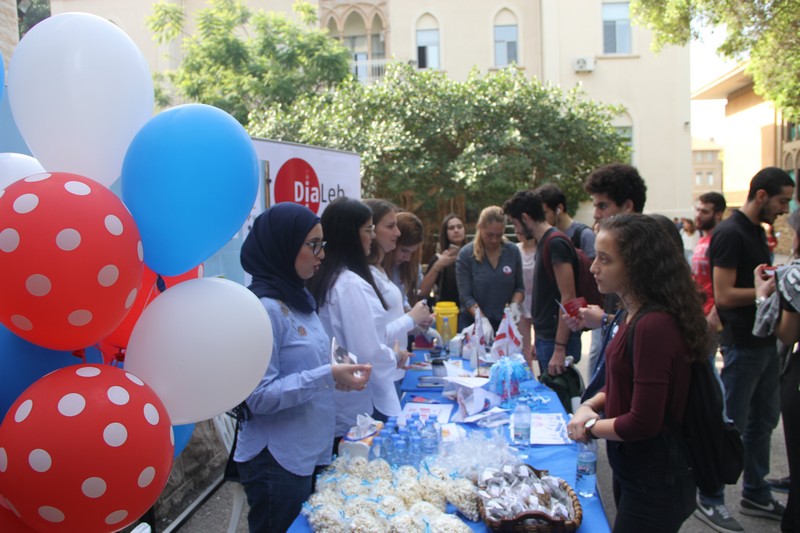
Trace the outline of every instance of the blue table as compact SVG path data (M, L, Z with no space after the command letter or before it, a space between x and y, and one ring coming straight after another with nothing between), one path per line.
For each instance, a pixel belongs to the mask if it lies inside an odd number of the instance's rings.
M575 479L577 446L573 443L566 445L536 445L521 449L521 454L527 456L526 462L538 469L547 470L553 475L564 479L572 485ZM592 498L579 497L583 512L583 518L578 533L602 533L611 532L599 495ZM415 396L434 398L443 403L454 403L441 396L441 389L419 388L417 382L420 376L432 374L429 370L408 370L401 386L404 403ZM548 413L565 413L557 395L550 389L534 380L523 384L523 388L529 388L540 395L550 398L549 403L532 407L533 412ZM306 518L300 514L288 531L295 533L306 533L311 530ZM483 522L464 521L473 531L482 533L490 531ZM416 352L415 361L422 358L422 352ZM478 430L477 426L467 424L467 429Z

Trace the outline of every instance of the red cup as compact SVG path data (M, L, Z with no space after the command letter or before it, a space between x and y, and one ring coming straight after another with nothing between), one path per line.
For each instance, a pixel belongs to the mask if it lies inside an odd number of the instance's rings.
M587 307L589 302L583 297L578 297L565 302L563 305L568 314L572 317L578 317L580 308Z

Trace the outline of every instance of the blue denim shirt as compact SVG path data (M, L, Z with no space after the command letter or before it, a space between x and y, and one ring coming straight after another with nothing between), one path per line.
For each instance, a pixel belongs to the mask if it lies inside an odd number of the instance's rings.
M273 332L273 347L268 369L262 380L246 401L253 415L242 426L234 457L238 463L252 459L266 447L283 468L297 475L306 476L312 474L315 466L329 464L331 460L335 416L334 387L330 362L330 341L316 313L301 313L274 299L260 298L269 315Z

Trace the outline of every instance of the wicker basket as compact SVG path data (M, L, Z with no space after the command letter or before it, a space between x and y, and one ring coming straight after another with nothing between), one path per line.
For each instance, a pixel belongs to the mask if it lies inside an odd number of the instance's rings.
M566 492L572 501L575 517L571 520L557 520L542 512L534 511L522 513L511 519L495 520L487 517L482 499L479 499L479 508L481 516L489 529L497 533L575 533L582 521L582 508L578 498L571 486L562 479L560 484L562 489ZM547 475L549 471L536 469L526 464L538 477Z

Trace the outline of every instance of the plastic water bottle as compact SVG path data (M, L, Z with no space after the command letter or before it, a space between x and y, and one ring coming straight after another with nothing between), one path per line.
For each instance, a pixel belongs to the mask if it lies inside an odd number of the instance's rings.
M398 433L404 443L405 443L407 447L410 443L410 429L408 423L404 426L398 426Z
M513 439L514 444L522 446L530 446L531 415L531 410L527 403L519 400L513 412Z
M409 462L408 451L406 443L401 439L394 442L394 460L392 464L396 466L402 466L410 464Z
M369 451L369 460L384 458L384 439L381 435L377 435L379 436L374 437Z
M443 317L442 330L440 334L442 338L442 349L447 353L449 353L449 348L451 337L451 331L449 321L449 317Z
M410 440L410 444L408 448L408 464L416 468L418 467L422 459L422 438L418 435L413 435Z
M595 440L591 440L586 443L577 442L578 447L576 475L576 491L579 496L588 498L596 496L596 479L597 457L597 444Z
M421 432L422 446L422 454L424 458L435 456L438 452L438 445L439 437L432 418L428 418L426 423Z
M402 438L398 433L394 433L388 442L385 446L387 449L387 461L392 465L399 465L397 458L397 447L398 443L402 442Z
M419 434L423 424L421 420L419 412L413 412L407 424L411 435Z

